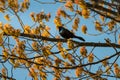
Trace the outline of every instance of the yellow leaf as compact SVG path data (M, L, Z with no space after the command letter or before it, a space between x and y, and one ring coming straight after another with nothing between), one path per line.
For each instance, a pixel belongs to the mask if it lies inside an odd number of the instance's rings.
M4 32L9 35L14 35L15 34L14 31L15 31L13 27L9 24L5 24L3 28Z
M86 50L85 46L83 46L80 48L80 52L83 57L87 57L87 48Z
M35 22L35 14L36 13L32 12L30 14L31 19Z
M58 50L61 51L63 50L62 43L60 42L58 42L57 45Z
M86 25L82 25L81 28L81 30L85 35L87 31L87 29Z
M85 19L89 18L90 13L88 9L82 9L82 15Z
M109 22L108 23L108 28L110 31L113 30L113 29L116 24L116 22L115 21L111 21Z
M4 60L8 59L9 53L7 49L5 49L2 51L3 57Z
M25 65L26 67L30 67L31 66L30 62L26 62Z
M14 65L15 61L13 59L9 59L10 63Z
M30 74L33 76L36 76L36 72L35 72L34 68L30 67L29 70L30 70Z
M66 59L66 56L64 51L61 51L60 54L62 57L62 58Z
M64 62L64 66L66 67L70 67L70 64L68 62Z
M56 25L56 29L58 29L58 26L62 26L62 23L60 17L58 17L56 16L54 20L54 24Z
M24 27L24 33L29 34L31 31L30 26L26 25Z
M16 29L15 31L14 29L14 35L12 36L19 37L20 35L20 29Z
M0 35L0 45L1 47L4 41L3 40L3 32L1 32Z
M39 47L38 43L34 41L32 44L32 48L37 51L38 51L38 47Z
M5 11L5 9L1 7L0 8L0 12L4 13Z
M74 48L74 44L73 44L72 40L68 39L67 41L67 45L69 49L70 49Z
M118 67L114 67L114 72L117 77L120 77L120 68Z
M105 61L102 61L102 64L105 68L108 64L108 61L107 60L103 60ZM107 58L109 56L104 57Z
M49 45L42 48L42 50L43 54L47 57L53 53L49 50L51 50L51 46Z
M70 80L70 77L65 77L65 80Z
M120 46L120 39L118 39L118 43Z
M19 62L15 62L14 64L14 68L16 68L20 66L20 63Z
M65 7L71 11L74 11L73 4L73 2L71 1L67 1L65 5Z
M50 35L49 31L45 30L44 30L41 35L45 37L50 37Z
M113 66L115 67L119 67L120 66L116 63L115 62Z
M76 77L78 77L82 74L83 70L83 68L81 67L77 67L75 71L75 72Z
M66 54L68 60L73 64L75 64L75 61L73 57L69 52L68 54Z
M97 21L95 23L95 29L101 32L102 32L102 28L100 23Z
M92 63L94 59L94 57L93 53L90 53L88 56L88 62Z
M79 6L81 9L86 9L87 7L84 1L85 0L80 0L78 3L76 0L76 2Z
M99 16L102 21L103 23L105 19L105 17L101 15Z
M60 66L59 65L62 61L58 58L57 57L54 61L56 66Z
M110 73L110 66L106 66L105 72L109 75Z
M54 80L58 80L60 79L56 77L54 78L52 79ZM63 0L61 0L61 1L62 1Z
M3 17L8 21L10 21L10 18L8 14L7 14Z

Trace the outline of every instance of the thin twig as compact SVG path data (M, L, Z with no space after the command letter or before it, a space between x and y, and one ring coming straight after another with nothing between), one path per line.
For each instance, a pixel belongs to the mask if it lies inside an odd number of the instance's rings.
M78 65L66 67L60 67L50 66L58 69L76 69L78 67L82 67L90 65L92 65L100 63L104 61L112 58L115 57L115 56L120 54L120 52L118 52L108 57L98 61L90 63Z
M40 39L52 42L65 42L66 44L67 40L68 39L59 39L53 38L45 37L38 35L30 34L20 33L21 38L22 37L25 37L33 39L33 38L36 39ZM112 46L108 45L110 44L104 43L100 43L90 42L83 42L73 41L74 43L80 46L89 46L87 47L91 46L102 47L111 47L120 48L120 45L113 43L111 43ZM10 35L4 34L4 36L12 36Z

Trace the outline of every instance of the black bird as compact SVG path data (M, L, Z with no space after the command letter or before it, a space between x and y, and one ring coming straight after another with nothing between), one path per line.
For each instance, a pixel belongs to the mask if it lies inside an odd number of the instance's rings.
M57 27L59 28L59 33L62 37L66 39L73 38L78 38L80 40L85 41L83 38L75 35L71 32L65 28L61 26Z

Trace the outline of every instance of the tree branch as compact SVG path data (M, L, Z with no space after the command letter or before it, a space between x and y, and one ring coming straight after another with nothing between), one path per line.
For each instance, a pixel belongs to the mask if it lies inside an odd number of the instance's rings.
M99 14L105 17L113 20L117 22L120 22L120 20L112 16L105 14L102 12L101 12L98 10L91 8L90 9L98 14Z
M91 4L86 2L87 7L91 10L95 12L96 12L96 13L111 19L116 21L119 22L120 22L120 20L116 18L118 16L118 12L116 12L112 10L99 5L94 5L94 6ZM103 13L106 12L111 14L113 15L108 15ZM108 3L107 2L107 4L108 4ZM101 13L101 11L102 11L102 12Z
M111 47L120 48L120 45L113 43L111 43L112 46L108 45L110 44L105 43L102 43L98 42L100 43L90 42L83 42L73 41L74 43L79 45L80 46L90 46L103 47ZM67 40L65 39L61 39L51 38L45 37L38 35L29 34L21 33L20 36L23 37L32 38L36 39L40 39L53 42L67 42Z
M86 46L91 47L89 46L102 47L111 47L120 48L120 45L113 43L111 43L112 46L108 45L110 44L105 43L102 43L98 42L100 43L90 42L83 42L73 41L74 43L80 46ZM23 37L31 38L44 40L54 42L67 42L67 40L65 39L61 39L51 38L45 37L38 35L30 34L20 33L20 36ZM13 36L11 35L3 34L6 36Z
M89 63L78 65L65 67L60 67L50 66L58 69L76 69L78 67L82 67L90 65L94 65L100 63L104 61L112 58L116 56L116 55L120 55L120 52L118 52L108 57L95 62Z
M4 78L10 80L17 80L15 78L9 77L4 75L0 73L0 78Z

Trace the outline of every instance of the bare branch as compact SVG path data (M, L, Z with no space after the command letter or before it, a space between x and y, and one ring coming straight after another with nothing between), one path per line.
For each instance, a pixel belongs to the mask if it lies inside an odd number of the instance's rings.
M105 43L102 43L98 42L100 43L90 42L83 42L73 41L74 43L80 46L90 46L103 47L111 47L120 48L120 45L113 43L111 43L112 46L108 45L110 44ZM54 42L67 42L67 40L65 39L61 39L51 38L45 37L38 35L29 34L21 33L20 36L23 37L31 38L44 40ZM4 35L11 36L11 35L4 34Z
M118 52L108 57L98 61L90 63L78 65L74 66L66 67L60 67L50 66L58 69L76 69L78 67L82 67L90 65L97 64L109 59L110 59L116 56L116 55L120 55L120 52Z
M0 73L0 77L3 78L1 77L11 80L16 80L16 79L11 77L5 76Z

